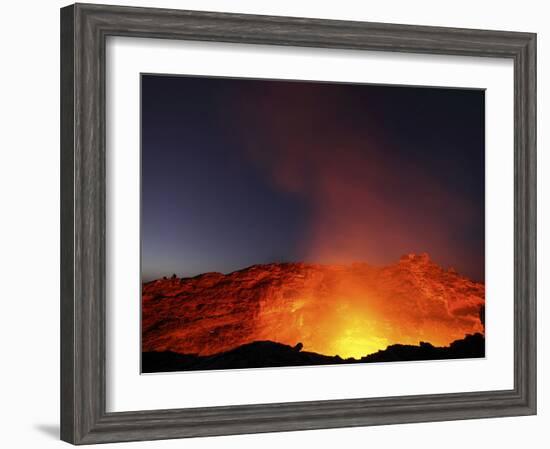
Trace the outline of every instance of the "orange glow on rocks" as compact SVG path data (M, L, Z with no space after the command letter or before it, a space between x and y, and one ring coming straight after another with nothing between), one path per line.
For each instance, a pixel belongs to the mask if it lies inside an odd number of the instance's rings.
M479 311L486 301L484 284L474 282L451 270L445 270L430 260L427 254L417 255L405 255L395 264L381 267L360 263L345 265L327 265L298 263L257 265L230 274L208 273L193 278L156 280L143 285L142 308L142 351L172 351L184 354L211 355L254 341L269 340L290 345L303 344L303 350L328 355L359 358L396 343L417 345L421 340L437 346L444 346L471 333L484 332Z

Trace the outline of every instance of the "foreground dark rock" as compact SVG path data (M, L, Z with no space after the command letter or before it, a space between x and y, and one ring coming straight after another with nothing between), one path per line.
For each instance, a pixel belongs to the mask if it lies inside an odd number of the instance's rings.
M243 345L228 351L208 356L202 356L190 354L180 354L172 352L143 352L142 357L142 373L199 370L253 368L293 366L324 365L360 363L454 359L485 357L485 341L483 335L477 333L473 335L468 335L463 339L454 341L447 347L435 347L428 343L421 342L418 346L397 344L359 359L350 358L344 359L338 356L327 356L312 352L300 351L300 343L294 347L270 341L258 341Z
M360 362L383 362L406 361L429 360L454 359L463 358L477 358L485 356L485 340L483 335L477 333L473 335L468 335L463 339L457 340L453 342L447 347L435 347L429 343L421 342L418 346L410 345L402 345L398 344L390 346L385 349L361 358Z

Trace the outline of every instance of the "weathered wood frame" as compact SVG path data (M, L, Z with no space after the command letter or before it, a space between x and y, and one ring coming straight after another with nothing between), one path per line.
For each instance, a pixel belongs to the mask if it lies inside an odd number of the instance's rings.
M527 33L446 28L156 9L77 4L61 9L61 439L76 444L80 444L324 428L524 415L536 414L536 34ZM106 412L105 364L105 49L107 35L260 44L510 58L514 61L515 118L514 237L514 386L512 390L365 399L339 400L111 413Z

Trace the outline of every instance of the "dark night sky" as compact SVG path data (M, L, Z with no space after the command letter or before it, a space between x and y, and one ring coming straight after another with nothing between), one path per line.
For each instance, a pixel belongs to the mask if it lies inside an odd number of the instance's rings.
M484 92L479 90L377 86L369 85L142 75L142 274L144 281L174 273L184 277L210 271L230 272L259 262L302 261L329 263L349 263L357 260L382 265L395 262L402 254L428 252L434 261L445 267L452 266L475 280L484 281Z

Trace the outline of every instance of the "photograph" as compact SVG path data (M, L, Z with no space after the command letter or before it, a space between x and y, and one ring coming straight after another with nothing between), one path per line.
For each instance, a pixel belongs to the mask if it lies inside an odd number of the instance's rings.
M347 83L325 81L235 78L141 72L141 373L149 373L484 358L485 346L485 89Z
M536 293L544 290L544 250L536 230L545 229L540 170L549 169L537 152L545 96L537 88L548 28L541 7L528 4L482 8L478 5L443 8L433 0L424 5L356 2L352 5L236 0L226 7L210 0L169 5L156 0L118 5L87 3L49 5L33 2L9 7L7 58L17 70L5 70L9 118L21 118L21 126L7 126L6 155L20 160L20 167L6 162L5 192L16 207L6 214L8 251L7 302L17 308L7 321L7 356L17 369L7 369L8 443L34 448L134 442L144 447L191 445L213 446L234 440L239 447L332 447L348 440L431 449L451 440L457 447L534 446L548 428L540 371L544 364L544 317ZM31 302L21 295L31 280L40 287L29 332L25 332ZM31 33L14 32L19 17ZM55 288L57 307L43 295ZM12 423L14 413L33 423Z

